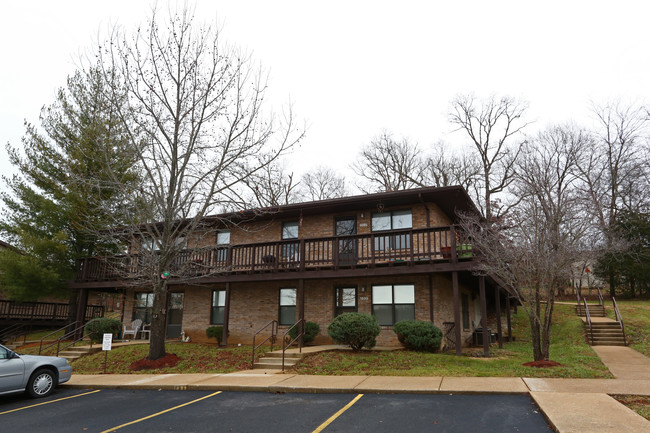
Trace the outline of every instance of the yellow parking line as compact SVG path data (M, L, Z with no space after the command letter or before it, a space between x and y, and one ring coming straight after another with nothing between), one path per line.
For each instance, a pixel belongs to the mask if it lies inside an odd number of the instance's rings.
M319 433L323 430L343 413L347 410L359 400L364 394L360 394L357 396L345 406L333 415L311 433Z
M100 433L112 432L127 426L138 423L145 420L158 416L171 411L194 403L208 398L221 393L223 391L218 391L203 397L194 400L162 411L139 419L108 429Z
M39 406L56 402L60 401L74 398L86 395L95 393L101 391L99 390L96 390L88 392L58 399L45 402L32 405L20 408L7 411L3 412L0 412L0 416L1 415L26 409Z

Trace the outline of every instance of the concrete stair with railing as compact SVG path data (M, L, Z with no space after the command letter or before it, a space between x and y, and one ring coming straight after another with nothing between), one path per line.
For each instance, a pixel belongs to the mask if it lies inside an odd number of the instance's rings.
M58 356L64 358L70 362L80 358L85 355L97 352L101 350L102 346L100 344L91 348L87 346L73 347L67 348L66 350L59 352Z
M591 336L589 332L589 325L586 323L586 335L588 344L593 345L622 346L626 345L625 337L620 325L620 323L612 320L613 321L604 321L592 322L591 329Z
M604 305L600 304L588 304L588 309L591 317L606 317L606 313ZM586 316L584 304L580 304L575 306L576 314L581 317L585 317Z
M282 370L282 351L267 352L264 357L259 358L254 364L253 369L261 369ZM297 364L302 359L304 355L303 353L289 352L285 352L285 358L284 362L285 368L289 368Z

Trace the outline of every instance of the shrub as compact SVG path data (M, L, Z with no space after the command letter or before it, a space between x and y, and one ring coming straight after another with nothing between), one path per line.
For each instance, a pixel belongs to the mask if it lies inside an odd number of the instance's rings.
M91 339L93 343L97 343L102 342L104 333L108 333L115 334L121 331L122 328L122 324L119 320L111 318L106 318L102 318L94 319L88 322L85 326L85 332Z
M303 340L304 344L311 343L320 332L320 328L319 325L313 322L307 321L305 324L305 331ZM295 339L298 335L299 327L295 327L290 330L289 334L291 337L291 339Z
M328 327L328 335L338 344L342 344L349 345L353 350L357 351L364 347L369 348L373 348L376 344L376 338L379 334L381 329L375 317L360 313L343 313L335 318L333 322Z
M219 345L220 345L223 340L223 326L219 325L220 326L212 326L207 328L206 330L206 334L208 338L216 338Z
M400 342L409 350L435 352L440 348L442 337L442 331L432 323L420 321L400 321L393 326L393 330L397 335Z

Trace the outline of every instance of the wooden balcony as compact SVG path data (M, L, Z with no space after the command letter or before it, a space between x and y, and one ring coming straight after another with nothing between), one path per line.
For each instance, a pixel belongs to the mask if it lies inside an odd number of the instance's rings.
M169 271L171 280L175 277L197 277L268 273L330 271L373 268L402 265L411 266L426 264L449 264L471 261L473 255L470 244L457 245L455 227L398 230L355 235L300 239L184 250L176 257ZM138 255L122 255L109 257L86 258L81 260L76 283L119 281L139 278L144 270L147 257Z
M50 325L66 322L69 318L69 304L61 303L35 302L19 302L4 300L0 300L0 324L23 322L25 323ZM98 317L102 317L104 313L104 307L97 305L87 305L84 320L86 321Z

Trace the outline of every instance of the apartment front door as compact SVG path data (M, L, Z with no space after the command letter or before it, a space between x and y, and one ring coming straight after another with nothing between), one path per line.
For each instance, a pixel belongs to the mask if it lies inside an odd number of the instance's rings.
M338 247L337 251L338 255L338 265L349 265L356 264L357 260L357 241L355 237L348 238L347 236L355 235L357 233L356 229L357 225L355 216L348 217L340 217L335 219L335 235L344 237L338 240Z
M170 294L168 306L167 326L167 330L166 334L167 338L177 338L181 337L183 312L184 298L184 292L174 292Z

